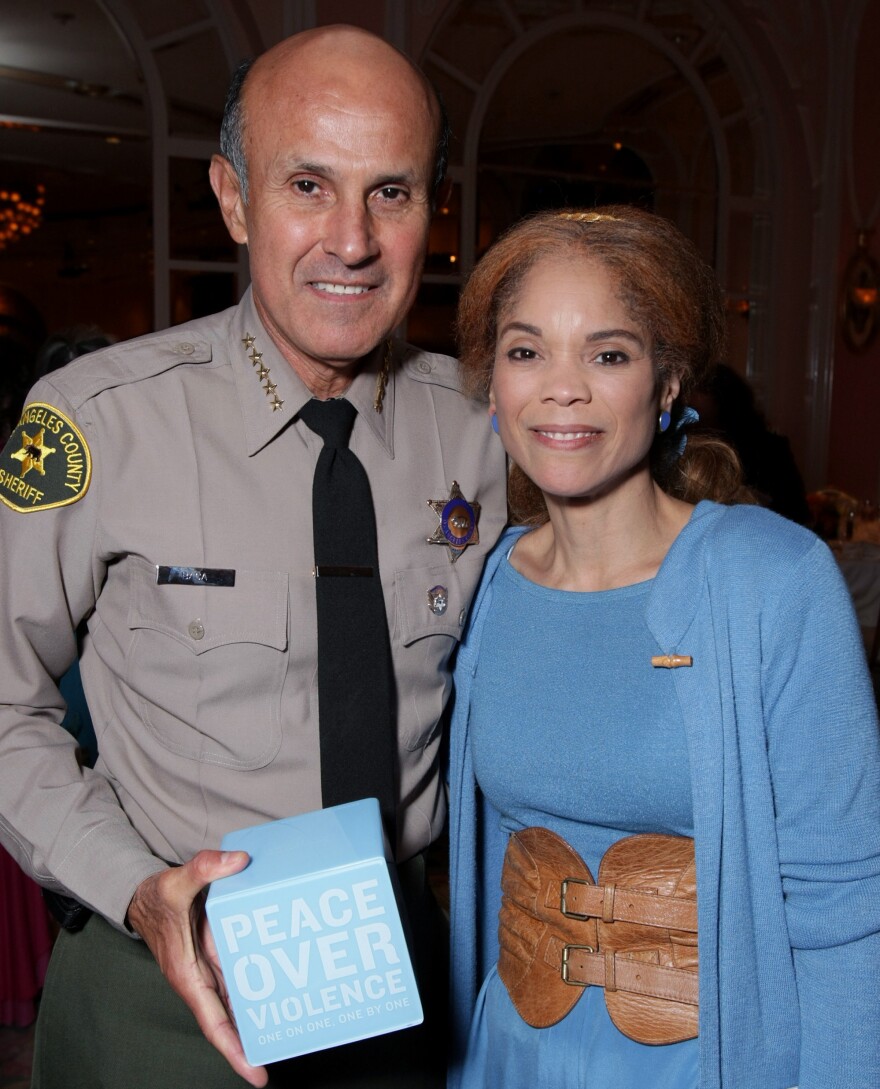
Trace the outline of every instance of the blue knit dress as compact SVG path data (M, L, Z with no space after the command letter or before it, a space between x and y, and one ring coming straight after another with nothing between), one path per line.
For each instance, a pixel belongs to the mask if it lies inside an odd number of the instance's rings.
M645 627L644 612L650 581L608 591L585 593L550 589L531 583L507 562L499 569L472 694L471 734L475 772L482 791L501 816L507 833L537 825L553 829L580 853L596 878L604 851L621 837L645 831L692 836L692 798L684 728L670 673L652 668L650 658L661 651ZM462 1089L533 1089L537 1086L573 1089L695 1089L699 1084L697 1039L661 1046L642 1045L621 1034L608 1017L602 988L587 987L572 1011L560 1023L545 1029L532 1028L519 1017L494 967L482 988L471 1033Z

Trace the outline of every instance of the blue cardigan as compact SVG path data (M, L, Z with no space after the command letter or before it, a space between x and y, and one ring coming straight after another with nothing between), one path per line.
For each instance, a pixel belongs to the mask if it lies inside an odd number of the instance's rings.
M757 507L724 507L704 501L695 509L688 531L673 544L652 586L647 605L647 623L664 653L692 655L694 666L673 671L687 735L691 770L698 886L701 1089L877 1089L880 1084L880 741L875 700L848 591L826 546L808 531ZM452 988L455 1041L449 1085L457 1085L457 1067L479 986L497 956L497 919L504 840L497 818L476 787L468 742L469 696L495 572L521 529L508 532L489 558L458 657L450 749Z

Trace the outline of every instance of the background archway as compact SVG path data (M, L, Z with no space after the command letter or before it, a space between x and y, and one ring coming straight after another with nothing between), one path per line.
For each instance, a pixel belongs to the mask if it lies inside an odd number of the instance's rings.
M803 449L821 449L829 406L812 396L795 404L780 391L814 378L810 339L818 334L801 316L811 310L810 257L815 239L802 226L810 218L811 172L805 132L788 95L780 95L743 26L722 6L682 0L678 3L532 3L527 0L447 4L424 43L421 61L445 97L457 138L453 146L453 192L445 222L437 227L415 332L441 346L457 287L481 250L509 221L543 203L622 199L650 206L676 220L716 268L728 297L731 362L757 389L771 418ZM788 233L793 218L801 227Z
M859 231L874 226L880 160L864 123L853 125L854 106L868 119L880 76L873 61L880 14L867 0L339 0L66 0L63 13L51 0L0 0L0 124L55 123L42 128L72 149L61 158L90 187L81 162L84 148L120 131L121 143L101 147L105 156L139 163L126 174L91 174L92 211L67 213L71 231L86 231L88 222L105 223L106 272L98 277L100 245L61 245L38 277L25 269L22 254L0 253L0 278L29 283L80 315L87 284L126 335L220 306L240 292L248 276L244 254L228 245L204 182L228 73L240 57L255 54L287 33L324 23L350 20L379 33L418 59L442 88L453 119L453 192L434 224L431 260L410 331L412 338L449 346L449 317L463 270L509 214L567 194L577 200L642 188L640 197L676 218L713 259L728 293L734 363L754 384L772 424L789 436L810 487L832 482L872 497L880 486L880 442L870 428L852 428L853 414L873 397L880 370L865 356L853 357L839 333L837 287ZM18 26L41 17L39 79L30 83ZM47 191L46 216L28 257L39 261L37 239L63 227L63 186ZM7 129L0 153L0 168L25 161L14 140L27 134ZM143 228L139 243L111 213L137 209ZM71 28L103 20L103 31L70 41ZM42 96L41 108L26 107L13 91L27 87ZM94 76L109 66L128 64L128 75ZM67 44L59 43L57 15L67 14ZM60 100L90 113L69 118ZM141 282L121 299L123 283L134 275ZM152 302L141 289L148 279L154 285Z

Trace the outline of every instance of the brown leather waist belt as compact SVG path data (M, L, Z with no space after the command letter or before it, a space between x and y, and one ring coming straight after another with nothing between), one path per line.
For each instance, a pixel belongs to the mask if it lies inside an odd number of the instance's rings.
M620 1032L644 1044L666 1044L694 1037L698 1034L697 909L693 839L651 834L629 836L612 845L601 860L598 885L581 857L556 833L536 826L510 836L502 876L502 903L499 920L499 974L520 1016L533 1027L548 1027L568 1015L588 985L603 986L609 1015Z

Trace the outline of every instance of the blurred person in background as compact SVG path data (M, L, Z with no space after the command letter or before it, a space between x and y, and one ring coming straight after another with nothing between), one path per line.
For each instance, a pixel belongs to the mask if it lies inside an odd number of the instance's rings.
M802 525L811 525L811 515L801 474L794 459L788 439L772 430L757 403L755 392L750 383L728 364L720 362L702 384L690 392L689 402L699 413L699 429L716 433L734 448L742 464L745 484L751 489L756 502Z

